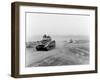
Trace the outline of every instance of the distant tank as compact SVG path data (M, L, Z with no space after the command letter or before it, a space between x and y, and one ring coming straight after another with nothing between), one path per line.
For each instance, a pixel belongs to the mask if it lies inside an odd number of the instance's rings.
M50 36L48 36L44 35L42 40L40 42L36 47L36 50L39 51L48 51L55 48L56 44L55 40L52 40Z

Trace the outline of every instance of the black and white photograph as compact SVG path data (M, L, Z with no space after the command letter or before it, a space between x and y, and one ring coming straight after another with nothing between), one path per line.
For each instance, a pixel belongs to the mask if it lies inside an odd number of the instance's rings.
M26 12L26 48L25 59L26 67L31 67L56 66L62 66L67 65L65 66L72 65L84 65L89 64L89 60L90 50L89 46L90 42L89 38L90 36L90 32L89 19L90 15L86 14L63 14L57 13L59 14L49 13L38 13Z
M12 61L12 76L15 77L29 77L48 76L76 74L93 73L97 73L97 7L93 6L70 5L56 4L37 3L19 2L15 2L13 3L12 4L12 57L11 55Z

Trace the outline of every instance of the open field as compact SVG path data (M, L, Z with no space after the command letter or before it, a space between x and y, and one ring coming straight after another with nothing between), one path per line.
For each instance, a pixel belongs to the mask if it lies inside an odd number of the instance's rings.
M26 59L25 61L26 65L24 66L29 67L45 66L55 66L70 65L82 65L89 64L89 40L87 38L79 37L81 38L76 37L78 38L72 37L72 38L74 42L73 43L69 43L68 40L70 39L63 37L64 38L58 37L60 38L53 38L56 42L56 48L52 50L48 51L36 51L34 46L30 48L26 48L26 57L25 55Z

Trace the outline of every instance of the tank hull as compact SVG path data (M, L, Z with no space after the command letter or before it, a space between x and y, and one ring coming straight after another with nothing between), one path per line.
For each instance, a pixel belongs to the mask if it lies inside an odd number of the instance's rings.
M52 42L48 42L46 45L40 44L42 45L37 45L36 48L37 51L48 51L54 49L56 45L55 41L50 41Z

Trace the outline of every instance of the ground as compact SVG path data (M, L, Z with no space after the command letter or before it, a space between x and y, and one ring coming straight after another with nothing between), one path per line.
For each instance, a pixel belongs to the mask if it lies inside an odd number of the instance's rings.
M65 40L56 40L56 48L52 50L48 51L36 51L35 48L26 48L26 62L25 60L26 64L26 67L30 67L45 66L55 66L70 65L78 65L89 64L89 41L87 40L77 40L76 42L70 43Z

